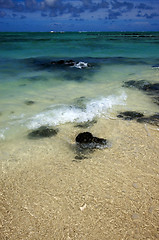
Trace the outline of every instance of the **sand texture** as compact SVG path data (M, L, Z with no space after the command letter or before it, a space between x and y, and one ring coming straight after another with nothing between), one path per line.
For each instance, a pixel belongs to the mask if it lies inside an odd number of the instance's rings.
M115 120L108 120L100 119L96 124L87 130L91 131L95 136L106 138L111 142L111 147L107 149L97 150L91 153L87 154L85 159L81 160L76 159L75 138L83 129L76 128L70 124L60 127L58 135L46 139L32 140L24 138L15 142L1 143L1 162L2 166L1 183L1 239L4 240L119 240L155 240L159 239L159 132L157 127L142 124L131 121Z

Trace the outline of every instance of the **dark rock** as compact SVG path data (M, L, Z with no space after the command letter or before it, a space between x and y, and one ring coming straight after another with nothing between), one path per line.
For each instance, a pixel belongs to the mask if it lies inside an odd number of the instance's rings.
M158 106L159 104L159 97L154 97L153 100L154 98L154 104L155 102Z
M152 99L154 99L154 103L158 104L159 106L159 83L150 83L144 80L139 81L131 80L132 81L128 81L123 84L123 87L137 88L138 89L145 92L146 94L151 95Z
M58 61L52 61L51 64L54 65L61 65L74 66L74 65L76 62L72 60L60 60Z
M159 68L159 64L157 64L155 65L151 66L154 68Z
M131 80L130 81L124 82L123 87L129 87L138 88L136 89L147 91L145 90L149 89L150 83L144 80L139 81Z
M31 58L23 60L29 67L34 69L35 71L39 70L41 71L46 70L51 73L52 73L55 78L60 80L75 81L81 82L86 81L92 81L92 80L91 76L96 73L101 66L100 64L96 63L93 63L89 64L88 61L92 61L92 58L85 58L80 61L76 60L78 59L73 60L61 59L61 60L46 58L42 58L38 57L36 58ZM47 77L45 80L45 76L29 76L22 79L25 81L29 81L33 82L40 81L45 81L49 79ZM96 58L95 61L96 62Z
M80 160L84 159L83 156L79 155L76 155L75 158L76 160Z
M158 93L159 89L159 83L153 83L155 84L150 84L148 88L146 89L149 91L157 91Z
M33 105L35 102L31 100L26 100L24 103L27 105Z
M117 117L121 118L125 120L131 120L135 119L137 122L142 123L146 123L154 125L159 126L159 113L157 113L151 116L143 117L145 116L141 113L140 113L133 111L129 111L125 112L121 112Z
M89 68L93 65L83 61L76 61L71 59L69 60L64 59L51 61L50 59L46 58L41 58L37 57L39 58L33 58L25 59L24 62L25 62L30 66L32 67L33 66L40 70L41 69L57 69L72 67L78 68L80 69L85 68Z
M74 65L76 62L72 60L69 60L65 61L65 64L69 66L74 66Z
M138 119L137 118L137 122L144 123L148 123L154 125L159 126L159 113L157 113L151 116Z
M129 120L138 119L144 116L143 114L135 111L124 111L126 112L122 112L118 115L116 116L119 118L121 118L125 120Z
M108 141L106 139L95 137L89 132L82 132L84 133L80 133L76 138L76 142L80 148L85 149L87 149L104 148L108 146Z
M131 81L124 82L123 87L133 87L143 91L150 92L154 93L159 92L159 83L150 83L144 80L137 81L133 80L129 80Z
M78 162L84 159L88 159L89 155L93 153L95 149L89 148L83 148L83 145L82 145L78 143L77 143L74 149L75 151L75 155L76 153L75 158L76 159L72 160L77 162L78 160Z
M91 120L93 121L89 121L82 123L76 124L75 127L84 128L88 128L92 126L96 123L97 123L97 120Z
M58 129L53 129L46 126L42 126L36 130L33 131L28 134L29 139L30 138L34 138L34 139L38 138L42 138L49 137L56 135L58 133Z
M80 162L79 161L84 159L88 159L88 157L84 154L80 154L75 156L75 160L72 160L78 162L76 161Z
M127 74L130 76L135 75L135 73L129 73L131 74Z
M80 133L76 138L76 142L79 143L90 143L92 140L93 139L93 135L89 132L82 132L84 133Z
M58 65L65 64L65 61L64 60L61 60L57 61L52 61L51 64L57 64Z
M87 63L83 62L77 62L73 60L61 60L57 61L53 61L52 60L51 65L62 66L68 66L73 67L73 66L81 69L82 68L90 67L91 65Z
M74 103L75 107L79 108L83 110L86 109L86 105L85 100L86 102L86 97L82 96L83 97L76 98L74 101Z

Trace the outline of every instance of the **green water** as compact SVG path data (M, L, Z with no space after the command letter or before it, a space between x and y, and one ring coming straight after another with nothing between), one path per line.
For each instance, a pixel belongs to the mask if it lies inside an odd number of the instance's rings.
M33 129L43 125L57 125L64 124L68 122L81 122L93 119L95 117L108 117L121 109L128 109L139 110L150 114L158 111L158 106L145 94L137 90L127 89L123 87L123 82L130 80L145 80L153 83L158 82L159 76L159 72L158 67L154 68L153 66L158 66L159 62L159 32L129 33L107 33L103 32L95 33L86 33L0 33L0 51L1 55L0 64L0 136L3 141L11 136L18 134L24 134L29 129ZM62 59L67 60L71 59L77 62L89 63L90 67L83 68L55 66L49 65L53 61L57 61ZM82 101L83 109L78 106L79 101ZM31 100L33 104L26 104Z

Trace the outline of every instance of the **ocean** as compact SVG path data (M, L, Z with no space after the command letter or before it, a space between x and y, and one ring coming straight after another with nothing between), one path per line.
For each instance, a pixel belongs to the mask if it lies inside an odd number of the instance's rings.
M158 219L159 151L159 32L77 32L65 33L0 33L0 163L2 170L0 185L1 192L0 196L2 224L0 224L2 239L75 240L91 240L148 239L155 240L159 239Z
M41 126L58 126L69 123L73 124L90 121L101 117L105 118L114 117L121 111L126 110L140 111L147 114L154 114L158 109L157 103L155 105L150 97L137 89L133 89L122 87L125 81L135 80L136 81L143 80L153 83L158 82L159 50L158 46L159 40L159 32L74 32L69 33L0 33L0 51L1 55L0 64L0 141L7 141L19 137L25 137L30 130L39 128ZM74 65L66 64L70 60L74 61ZM64 64L60 64L60 60L64 60Z

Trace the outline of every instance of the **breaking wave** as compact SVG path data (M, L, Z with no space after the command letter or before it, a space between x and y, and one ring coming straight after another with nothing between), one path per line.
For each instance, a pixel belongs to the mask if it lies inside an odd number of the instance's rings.
M125 101L127 97L125 93L123 93L119 96L116 96L112 95L107 97L103 97L99 99L95 99L90 101L86 103L85 108L81 108L71 105L72 106L62 105L58 106L56 105L52 106L52 109L42 112L32 117L27 124L28 129L35 129L43 125L54 126L66 123L73 122L79 123L80 122L85 122L93 120L96 117L106 116L108 115L108 111L110 111L114 105L125 105Z

